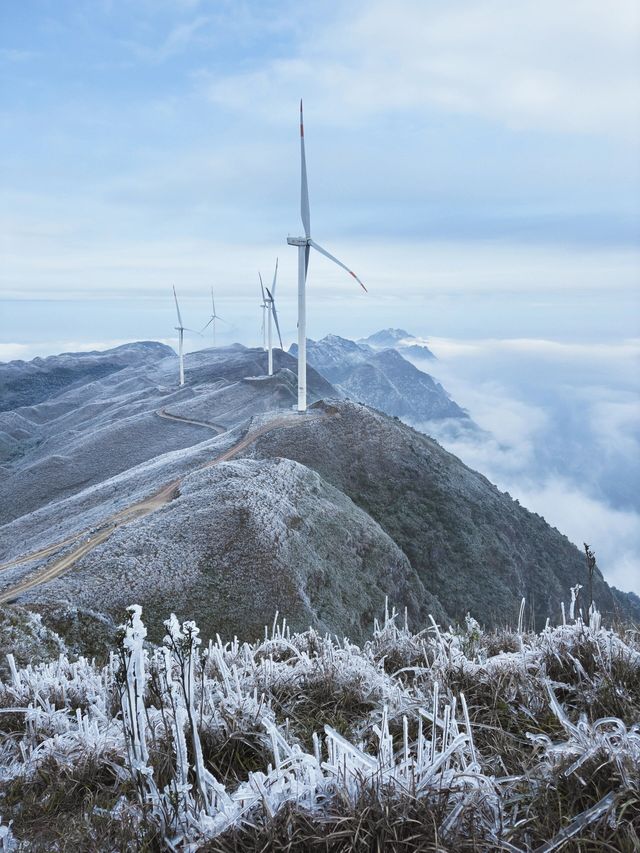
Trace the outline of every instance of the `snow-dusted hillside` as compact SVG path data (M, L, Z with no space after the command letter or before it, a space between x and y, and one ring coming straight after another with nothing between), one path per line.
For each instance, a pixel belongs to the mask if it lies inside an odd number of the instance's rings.
M162 359L175 357L173 350L164 344L148 341L126 344L110 350L61 354L43 358L37 358L27 362L20 360L0 364L0 412L36 404L62 393L67 388L80 386L117 372L131 366L140 367L153 364Z
M167 609L179 605L185 617L197 618L208 632L224 629L248 638L277 609L288 612L296 630L312 625L362 638L386 594L408 609L410 621L424 619L428 611L440 619L463 619L468 612L488 625L515 618L521 596L526 596L540 626L577 581L588 588L584 556L560 534L428 438L389 416L344 399L328 381L309 368L310 410L304 417L292 411L296 398L295 359L277 350L275 376L265 377L265 352L237 346L191 354L186 363L187 385L178 389L175 357L124 368L99 379L74 386L40 404L0 414L0 422L16 444L5 459L0 495L4 523L0 528L0 602L17 602L40 610L47 626L57 609L72 607L114 615L135 596L148 612L154 633ZM604 613L625 616L640 612L635 601L609 589L598 572L593 585ZM336 370L346 370L344 351L370 354L354 343L332 338L322 345L325 356L335 355ZM392 349L371 356L401 359ZM419 384L430 379L416 370ZM417 399L422 385L412 385Z
M319 341L307 340L307 362L350 399L364 403L413 424L424 424L430 421L450 420L458 424L459 429L470 431L475 428L467 413L452 400L441 385L402 356L398 350L390 347L375 348L365 343L359 343L334 335L329 335ZM395 337L384 334L382 341L390 337L394 344L398 343ZM289 351L295 355L298 347L294 344Z
M51 396L46 402L0 413L0 525L32 512L54 500L60 500L167 452L193 446L259 412L290 409L296 399L295 360L279 350L276 355L277 376L265 378L266 353L237 346L189 354L186 359L186 385L179 389L175 354L118 369L96 380L81 372L73 387ZM310 401L339 393L311 369L309 377ZM93 353L85 358L73 357L82 364L93 359ZM2 548L2 532L0 528L0 553ZM109 362L106 352L102 360Z
M292 625L341 632L357 641L368 634L374 617L388 594L409 610L412 620L426 618L427 609L440 613L439 605L426 591L404 553L369 515L310 469L288 459L263 460L239 459L197 471L183 478L179 496L164 507L134 523L121 527L106 541L79 561L75 570L25 594L20 601L32 605L54 600L69 600L83 608L92 608L116 617L132 598L145 603L152 635L159 640L168 604L197 621L207 633L222 632L248 638L257 636L276 611L287 612Z

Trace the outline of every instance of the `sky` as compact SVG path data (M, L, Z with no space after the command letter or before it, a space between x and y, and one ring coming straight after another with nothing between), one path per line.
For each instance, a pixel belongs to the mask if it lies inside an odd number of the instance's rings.
M268 277L279 256L279 313L286 344L296 337L296 254L285 239L300 232L298 102L303 97L313 237L357 271L370 291L366 295L330 261L313 256L309 273L308 334L316 339L331 332L355 338L392 325L434 341L446 388L481 421L485 417L500 434L500 447L533 447L527 463L510 467L499 449L457 448L497 478L512 479L530 504L542 500L569 513L579 492L605 529L606 512L640 513L630 472L620 465L618 448L637 451L638 340L640 336L640 7L635 0L447 0L261 2L210 0L10 0L0 5L0 361L109 345L136 339L175 340L171 285L176 285L187 325L200 329L207 320L209 287L216 288L220 342L259 342L258 270ZM621 584L640 586L640 537L635 514L624 547L615 548L613 532L601 534ZM542 453L552 431L581 452ZM602 474L587 483L577 468L596 452ZM190 334L187 348L198 349L205 341ZM578 410L588 425L577 430Z

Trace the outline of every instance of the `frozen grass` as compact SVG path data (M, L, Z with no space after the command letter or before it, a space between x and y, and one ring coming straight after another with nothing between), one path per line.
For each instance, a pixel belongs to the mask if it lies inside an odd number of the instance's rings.
M278 621L254 644L214 640L203 646L195 623L168 619L163 648L147 646L140 608L133 606L107 667L61 655L57 662L19 668L9 655L9 676L0 686L0 850L69 850L338 851L469 851L640 850L640 648L637 634L602 628L597 614L533 634L519 630L485 634L473 619L457 630L431 626L413 635L395 613L387 613L363 648L310 630L296 635Z

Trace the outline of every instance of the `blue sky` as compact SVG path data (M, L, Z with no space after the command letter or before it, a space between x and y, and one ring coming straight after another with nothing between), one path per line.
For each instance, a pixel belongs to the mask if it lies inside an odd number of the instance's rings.
M639 277L640 176L639 25L635 2L477 0L313 3L188 0L30 0L2 4L0 26L3 288L10 325L0 328L1 357L12 357L11 343L43 346L49 317L64 325L62 299L80 317L87 342L132 337L167 337L162 310L146 310L156 299L171 313L170 285L175 283L195 321L204 312L207 289L213 283L231 321L227 335L249 341L257 321L256 270L269 268L280 254L283 326L291 339L295 333L295 255L283 238L299 230L297 100L304 95L314 237L341 255L370 286L367 302L326 260L313 259L310 333L319 337L354 311L363 333L388 317L397 326L421 316L420 334L576 336L574 326L606 338L636 334L634 289ZM461 293L473 308L468 318L455 322ZM131 307L125 332L118 301Z

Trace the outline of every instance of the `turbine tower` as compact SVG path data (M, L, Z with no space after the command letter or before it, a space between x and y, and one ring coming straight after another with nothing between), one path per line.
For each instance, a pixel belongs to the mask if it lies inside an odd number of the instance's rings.
M212 313L209 320L202 330L203 333L210 325L212 325L213 341L213 347L217 346L216 345L216 320L222 320L223 318L219 317L216 312L215 304L213 286L211 289Z
M199 332L185 327L183 325L176 293L175 286L173 286L173 290L178 320L178 324L175 328L179 333L179 382L180 386L184 386L184 356L183 347L184 331L191 331L200 334Z
M272 334L272 316L275 323L281 350L283 346L275 304L275 293L277 280L278 262L277 259L273 278L272 289L265 288L262 281L261 274L259 273L260 282L263 295L263 308L267 308L267 340L268 362L268 376L273 375L273 357Z
M262 347L265 352L267 350L266 335L266 317L265 313L268 306L267 303L267 299L265 293L265 289L263 285L260 272L259 274L261 291L262 299L261 307L262 311L262 324L261 328L262 334Z
M306 345L306 280L311 246L345 270L358 282L366 293L367 289L359 278L343 263L324 249L311 238L310 214L304 136L302 99L300 105L301 184L301 217L305 233L305 237L287 238L287 244L298 247L298 412L305 412L307 408Z

